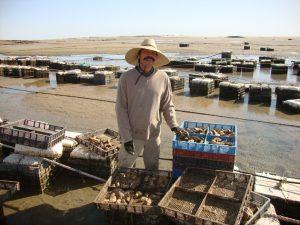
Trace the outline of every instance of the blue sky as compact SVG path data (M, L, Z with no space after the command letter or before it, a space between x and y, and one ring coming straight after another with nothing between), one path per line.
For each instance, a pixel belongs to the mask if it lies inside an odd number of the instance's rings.
M75 37L104 36L145 35L182 35L215 36L240 35L247 36L300 36L300 0L187 0L183 1L169 0L153 0L149 1L125 0L108 0L104 1L98 0L43 0L0 0L0 39L45 39Z

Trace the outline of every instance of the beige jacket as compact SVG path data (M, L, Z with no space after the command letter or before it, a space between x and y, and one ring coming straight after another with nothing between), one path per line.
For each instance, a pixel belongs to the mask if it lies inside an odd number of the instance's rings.
M139 72L134 68L124 73L123 73L119 81L118 88L116 105L115 109L116 109L117 120L120 134L123 142L124 143L133 139L148 140L151 138L159 137L160 133L160 129L162 122L162 114L170 128L178 126L176 119L175 110L172 100L172 92L169 78L166 73L158 70L148 77L140 76Z

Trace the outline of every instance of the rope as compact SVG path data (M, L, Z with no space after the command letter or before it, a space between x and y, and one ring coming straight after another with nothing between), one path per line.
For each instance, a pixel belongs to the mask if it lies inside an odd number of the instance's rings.
M265 178L271 180L282 182L283 180L285 183L296 184L300 184L300 182L294 181L287 181L286 178L280 179L270 177L262 175L260 175L253 173L240 170L234 170L234 171L243 173L258 177ZM295 179L297 179L296 177Z
M214 114L200 112L194 111L185 110L181 109L177 109L174 111L184 113L202 115L216 117L224 118L233 119L244 121L254 122L268 124L273 125L277 125L291 127L300 128L300 125L289 124L274 122L259 120L243 118L239 117L229 116ZM8 87L0 85L0 88L12 90L21 91L30 93L41 94L56 96L66 97L82 99L89 100L104 102L111 103L116 103L116 101L112 100L102 99L87 97L71 95L64 94L50 93L39 91L34 91L16 88Z

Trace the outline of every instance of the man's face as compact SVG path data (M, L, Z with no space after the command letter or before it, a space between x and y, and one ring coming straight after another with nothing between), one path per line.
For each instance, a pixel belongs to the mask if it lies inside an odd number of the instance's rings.
M149 50L143 49L140 52L139 57L140 61L140 65L142 69L146 72L150 71L158 57L157 53L153 51Z

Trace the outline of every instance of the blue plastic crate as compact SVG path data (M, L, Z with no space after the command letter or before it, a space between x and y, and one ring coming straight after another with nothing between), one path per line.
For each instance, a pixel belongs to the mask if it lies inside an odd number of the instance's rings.
M208 127L208 131L210 129L216 128L221 129L229 129L233 131L234 132L234 136L230 137L226 136L218 136L222 139L225 139L231 142L232 146L209 144L209 142L212 138L214 136L210 135L206 135L206 139L205 143L196 143L183 141L179 141L179 139L177 135L175 135L172 141L172 145L173 149L178 149L191 151L195 151L211 153L220 154L225 154L236 155L237 145L237 129L235 125L219 124L196 122L185 121L181 124L181 128L205 127Z

